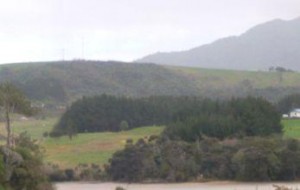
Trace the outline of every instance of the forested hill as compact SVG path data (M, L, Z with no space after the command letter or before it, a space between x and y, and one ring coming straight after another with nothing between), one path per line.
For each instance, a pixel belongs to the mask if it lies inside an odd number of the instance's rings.
M16 84L32 99L43 100L48 99L58 101L74 100L82 96L87 96L106 93L107 94L132 96L169 95L196 95L198 91L191 81L187 79L184 75L180 75L162 66L151 64L142 65L117 62L83 61L77 61L51 62L9 64L0 66L0 81L4 81L9 80Z
M203 96L213 98L229 98L233 96L239 97L251 95L258 96L262 96L270 100L276 100L290 93L300 92L300 74L296 72L282 71L282 70L267 72L234 71L230 70L211 70L207 69L166 66L151 64L142 64L115 62L89 61L79 60L75 61L42 62L34 63L24 63L0 65L0 82L7 81L11 81L24 91L31 99L44 101L61 102L68 102L73 101L83 96L99 95L104 93L114 95L138 97L145 97L153 95L194 96Z

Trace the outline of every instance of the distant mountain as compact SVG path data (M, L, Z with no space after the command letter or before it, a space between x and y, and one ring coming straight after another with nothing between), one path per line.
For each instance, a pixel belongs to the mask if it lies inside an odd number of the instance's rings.
M172 65L191 66L210 68L246 70L266 70L272 66L277 66L300 71L300 17L291 21L275 20L256 26L239 36L230 37L218 40L212 43L191 49L187 51L164 53L158 53L144 57L135 62L142 62L162 64Z

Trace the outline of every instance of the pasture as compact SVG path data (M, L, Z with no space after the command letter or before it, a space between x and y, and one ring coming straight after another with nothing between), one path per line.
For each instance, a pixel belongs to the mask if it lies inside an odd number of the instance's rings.
M138 128L132 130L120 132L87 133L83 134L79 134L71 140L66 136L58 138L43 137L43 134L50 131L57 121L57 118L48 118L45 120L31 120L23 121L17 120L12 122L13 130L15 135L25 131L34 139L37 139L45 151L45 161L57 164L62 167L72 167L78 165L76 164L94 163L102 165L108 162L113 153L123 148L127 139L131 139L134 141L152 135L158 135L163 131L164 127L154 126ZM284 137L300 138L300 119L283 119L282 123L284 127ZM4 123L0 123L0 134L3 138L6 134ZM4 145L5 141L2 137L1 143Z
M93 133L79 134L71 140L66 136L58 138L49 138L45 139L43 145L46 151L46 161L57 164L63 167L71 167L81 163L93 163L97 164L102 165L108 162L114 152L122 149L125 145L127 139L132 139L134 142L141 138L147 137L151 135L159 135L162 131L164 127L153 126L148 127L144 127L138 128L132 130L121 132L111 132Z
M300 119L284 119L283 118L282 123L284 127L284 135L285 137L294 138L300 138Z
M120 132L87 133L74 136L71 141L67 136L56 138L44 137L43 134L50 131L57 121L57 118L49 118L45 120L31 120L23 121L17 120L12 122L14 136L22 132L26 131L32 138L37 140L45 151L45 161L57 164L62 167L72 167L80 164L86 164L93 163L101 165L106 164L113 153L123 148L127 139L132 139L134 142L141 138L147 137L151 135L159 135L162 131L164 127L153 126L137 128L136 129ZM4 137L6 134L4 123L0 123L0 135ZM2 137L1 144L5 144L5 141Z

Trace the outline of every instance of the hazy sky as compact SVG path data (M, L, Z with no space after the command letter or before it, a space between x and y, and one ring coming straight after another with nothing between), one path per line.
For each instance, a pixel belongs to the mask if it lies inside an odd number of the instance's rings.
M222 37L241 34L254 25L277 18L286 19L292 19L300 16L300 0L0 0L0 63L27 61L74 59L81 58L103 60L117 60L130 61L158 51L173 51L189 49L215 40Z

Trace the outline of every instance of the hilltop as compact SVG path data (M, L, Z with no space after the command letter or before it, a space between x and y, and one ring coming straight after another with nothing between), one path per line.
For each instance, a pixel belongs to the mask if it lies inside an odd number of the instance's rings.
M300 67L299 63L300 61L300 34L300 17L296 19L287 21L278 19L258 25L250 29L240 36L233 36L217 40L213 43L200 46L186 51L182 51L165 53L156 53L137 60L136 62L142 62L162 64L187 66L222 69L247 70L266 70L273 66L278 66L299 71Z

